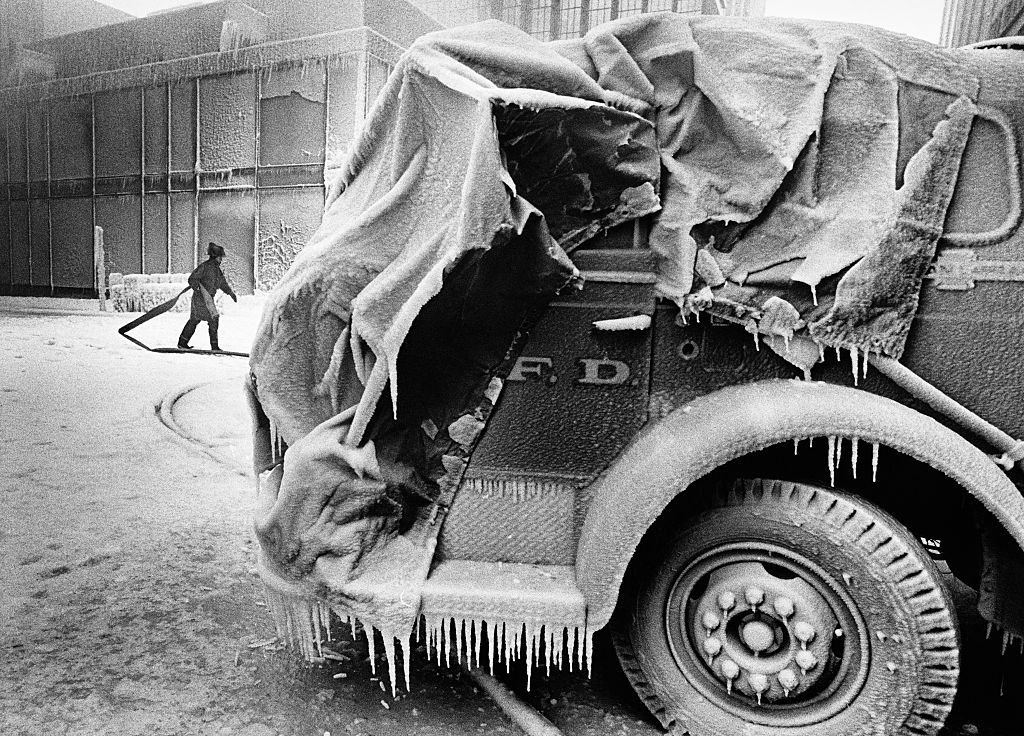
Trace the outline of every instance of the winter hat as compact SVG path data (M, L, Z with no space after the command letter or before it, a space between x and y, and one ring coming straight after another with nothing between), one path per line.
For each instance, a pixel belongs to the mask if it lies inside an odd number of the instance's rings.
M213 242L210 242L207 250L208 256L212 258L217 257L221 257L225 255L225 249Z

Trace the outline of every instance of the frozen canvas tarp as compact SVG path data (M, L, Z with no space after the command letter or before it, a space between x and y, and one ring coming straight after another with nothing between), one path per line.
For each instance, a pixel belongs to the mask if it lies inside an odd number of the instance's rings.
M685 313L707 309L743 324L795 363L809 370L821 345L899 357L943 223L973 116L978 82L948 54L924 42L864 27L765 19L689 18L662 13L596 27L582 40L545 44L494 21L423 37L405 55L380 96L331 191L320 228L271 296L252 354L250 387L258 430L272 451L256 458L262 484L256 520L263 576L278 594L281 625L315 635L325 606L380 628L388 645L411 631L441 512L453 493L533 316L558 289L581 286L567 254L601 230L652 213L651 246L660 257L659 290ZM916 99L913 126L900 119L901 96Z

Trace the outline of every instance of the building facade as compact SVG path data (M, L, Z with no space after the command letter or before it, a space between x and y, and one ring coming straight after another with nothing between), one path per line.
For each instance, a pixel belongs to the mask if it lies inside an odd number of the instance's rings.
M413 0L418 6L447 27L490 19L498 19L520 28L539 40L553 40L578 38L597 25L613 20L651 12L672 12L688 15L710 14L719 15L764 16L765 0Z
M940 44L949 47L957 47L989 39L1024 35L1024 0L946 0L940 37Z
M417 36L440 26L404 0L357 0L295 4L280 0L224 1L24 44L15 55L6 77L19 81L0 89L0 294L94 295L93 227L103 227L108 272L138 273L189 272L205 255L206 242L215 241L229 250L224 269L239 294L271 288L319 224L323 209L325 180L342 157L363 117L403 50Z

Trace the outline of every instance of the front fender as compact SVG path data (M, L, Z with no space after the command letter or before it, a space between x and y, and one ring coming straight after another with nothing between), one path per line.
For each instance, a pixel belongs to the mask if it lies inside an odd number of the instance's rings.
M693 403L648 426L593 487L593 495L581 533L576 562L577 580L588 606L588 629L602 628L611 618L626 569L643 535L671 501L712 470L736 458L794 438L825 436L852 438L883 445L929 465L961 485L983 504L1024 549L1024 499L1010 480L986 454L952 430L896 401L852 388L801 380L773 380L729 387L696 399Z

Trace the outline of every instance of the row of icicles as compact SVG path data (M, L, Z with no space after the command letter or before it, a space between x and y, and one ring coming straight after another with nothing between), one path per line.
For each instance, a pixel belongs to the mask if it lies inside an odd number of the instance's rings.
M836 472L840 464L843 453L843 436L826 436L826 458L830 481L830 485L834 487ZM858 470L859 448L860 438L856 437L849 438L851 445L849 456L852 476L856 480ZM879 446L878 442L872 442L872 482L877 482L877 476L879 456ZM798 454L801 438L792 438L794 455ZM812 436L808 438L808 445L813 448L816 437Z
M484 654L492 676L498 662L509 672L514 661L527 660L527 690L531 687L532 671L543 662L549 676L552 667L591 672L592 632L583 627L572 625L445 616L420 616L413 631L403 639L375 627L339 608L332 608L323 602L283 595L267 587L266 598L280 636L309 660L323 659L323 645L332 639L332 613L350 627L353 640L357 637L357 622L367 640L371 674L376 675L376 634L381 634L393 696L397 694L397 658L401 654L406 691L410 691L410 657L414 634L416 643L425 639L428 653L439 665L451 666L453 662L479 668Z

